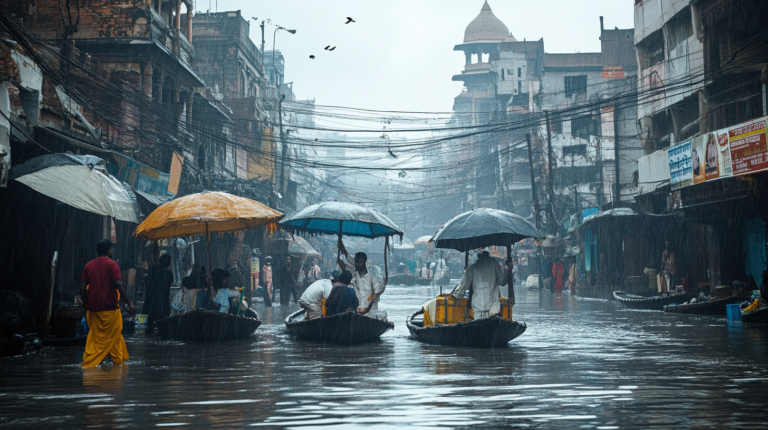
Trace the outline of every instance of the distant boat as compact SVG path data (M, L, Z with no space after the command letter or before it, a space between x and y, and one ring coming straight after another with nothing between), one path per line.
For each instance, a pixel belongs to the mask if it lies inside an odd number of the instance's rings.
M348 345L361 344L378 340L386 331L394 329L394 323L366 316L350 311L330 316L308 320L304 320L305 310L303 309L293 313L286 318L285 323L289 333L302 339L325 343Z
M613 295L616 301L629 308L638 309L653 310L664 311L664 306L674 303L682 303L688 301L693 297L693 293L687 293L658 296L653 296L649 297L630 294L623 291L614 291Z
M730 304L737 304L740 300L735 297L727 297L727 298L703 301L686 304L675 304L665 305L663 308L664 312L686 314L711 315L726 315L726 306Z
M742 313L742 322L753 324L768 324L768 307L764 307L753 311L752 312Z
M438 325L431 327L423 327L423 321L414 318L424 313L423 308L408 317L406 321L408 329L413 337L422 342L433 344L481 348L495 348L502 347L524 333L527 327L525 323L504 319L497 315L482 319L474 320L468 322L449 325Z

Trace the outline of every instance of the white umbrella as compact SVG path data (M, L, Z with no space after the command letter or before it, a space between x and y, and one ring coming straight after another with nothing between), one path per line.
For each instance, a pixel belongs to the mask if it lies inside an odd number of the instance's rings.
M106 162L98 157L86 155L60 154L48 154L28 161L11 169L10 178L26 185L40 193L79 209L101 215L110 216L118 220L139 223L140 212L134 195L105 170Z

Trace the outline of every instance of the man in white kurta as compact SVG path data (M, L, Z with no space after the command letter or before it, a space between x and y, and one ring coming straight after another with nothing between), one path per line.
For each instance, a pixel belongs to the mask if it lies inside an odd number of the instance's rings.
M380 280L371 271L367 269L367 255L361 251L355 254L354 259L352 259L340 239L339 241L339 248L347 261L346 263L339 258L339 264L344 271L348 265L354 266L353 278L349 286L355 290L359 303L360 309L367 309L369 305L372 311L378 310L378 304L381 296L385 290L388 279L385 277Z
M322 317L322 304L321 300L328 298L333 287L332 281L327 279L321 279L311 284L303 293L299 300L299 305L306 310L306 320L319 318Z
M454 290L451 294L454 298L459 299L463 298L467 290L472 286L472 293L471 302L475 320L488 317L500 313L500 291L499 287L507 283L500 266L495 260L491 258L488 252L484 251L479 257L477 261L470 266L465 272L461 282Z

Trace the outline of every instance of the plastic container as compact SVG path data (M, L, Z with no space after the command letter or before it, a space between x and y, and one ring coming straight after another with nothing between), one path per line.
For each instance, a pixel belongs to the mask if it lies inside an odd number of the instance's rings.
M136 314L135 319L135 321L139 324L146 324L147 322L148 315L146 314Z
M727 320L730 322L741 322L742 313L741 308L739 304L730 304L726 306L727 314Z

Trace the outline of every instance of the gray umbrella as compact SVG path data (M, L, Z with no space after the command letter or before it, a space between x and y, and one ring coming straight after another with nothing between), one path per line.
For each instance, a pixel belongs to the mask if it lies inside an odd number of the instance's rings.
M432 238L432 242L435 248L441 248L454 249L462 252L488 246L507 246L527 238L539 238L544 237L536 228L523 218L515 214L500 210L485 208L479 208L459 215L446 223Z
M138 224L140 213L134 194L106 171L106 161L94 156L55 153L39 156L11 169L10 178L26 185L40 193L82 210Z

